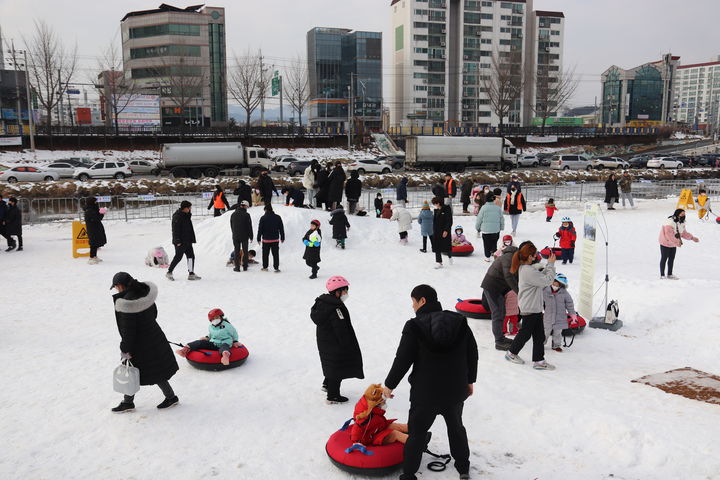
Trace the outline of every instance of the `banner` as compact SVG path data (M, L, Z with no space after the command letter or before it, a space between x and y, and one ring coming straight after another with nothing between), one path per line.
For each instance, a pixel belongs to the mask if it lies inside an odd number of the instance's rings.
M555 143L558 141L558 137L555 135L549 135L547 136L527 136L526 138L526 142L531 143Z
M18 136L17 137L13 136L0 136L0 146L22 146L22 138Z
M599 211L599 204L586 203L584 210L583 247L582 253L579 300L577 311L580 315L587 319L592 319L593 313L593 299L594 289L596 238L597 228L596 224Z

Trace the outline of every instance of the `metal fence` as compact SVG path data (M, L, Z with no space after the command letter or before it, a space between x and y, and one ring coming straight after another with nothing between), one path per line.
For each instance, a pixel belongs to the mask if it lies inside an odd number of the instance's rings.
M97 196L99 205L106 208L105 220L169 219L179 206L181 201L188 200L193 204L193 214L196 218L213 216L213 209L207 210L212 192L196 192L161 195L138 195L134 194L101 196ZM18 201L23 214L23 224L33 224L57 221L82 220L85 203L84 198L27 198L19 197ZM528 203L538 202L543 203L552 198L557 202L603 201L605 197L604 183L575 183L569 182L562 184L541 184L523 185L522 190ZM702 184L713 201L720 201L720 179L706 179L704 180L666 181L653 182L649 181L641 181L633 183L632 193L635 199L657 199L677 197L682 189L691 189L695 195ZM374 212L374 200L378 192L382 192L384 201L396 199L396 190L391 188L378 190L366 190L358 205L370 212ZM420 209L424 201L430 202L433 196L429 187L408 189L408 208ZM273 204L284 204L285 196L273 196ZM226 194L231 206L237 202L237 196ZM505 185L490 185L490 188L500 187L505 195ZM460 205L459 194L452 204Z

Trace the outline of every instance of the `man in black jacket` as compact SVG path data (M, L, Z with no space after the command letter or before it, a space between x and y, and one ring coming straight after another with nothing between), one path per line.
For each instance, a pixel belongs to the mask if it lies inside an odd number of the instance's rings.
M262 244L262 271L268 271L269 257L271 251L273 256L273 265L275 273L279 273L279 244L285 241L285 237L284 226L281 217L274 212L271 205L265 205L265 213L260 219L257 234L257 242Z
M247 201L248 205L252 205L252 188L243 180L239 180L237 188L233 192L234 195L238 196L238 201L237 199L238 205L242 200Z
M1 236L7 239L5 232L6 228L5 227L5 218L7 213L8 207L7 203L3 199L1 192L0 195L0 236Z
M473 392L473 385L476 381L478 356L477 344L465 317L457 313L443 310L438 300L436 291L429 285L417 285L411 293L412 303L416 317L406 322L392 367L385 381L384 393L387 398L392 398L392 393L410 368L410 409L408 421L409 437L405 445L402 480L414 480L429 438L427 434L437 415L443 415L447 426L450 448L460 478L469 478L469 450L467 436L462 420L463 403Z
M362 189L362 183L359 178L359 174L355 169L349 173L351 178L347 180L345 187L345 194L347 198L349 210L349 214L354 214L361 195Z
M271 178L267 169L264 169L261 173L257 183L257 187L263 200L266 205L270 205L272 200L272 195L273 191L278 197L279 194Z
M173 215L172 220L172 239L175 250L175 255L166 274L168 280L174 281L173 271L184 255L186 256L188 265L188 280L199 280L202 278L194 273L194 268L195 258L192 244L197 243L191 218L191 202L185 200L181 202L180 207Z
M449 263L452 264L452 258L451 231L453 223L452 209L450 205L443 204L443 200L439 197L434 197L432 200L434 210L433 225L432 250L435 254L436 265L435 268L443 268L442 258L442 254L445 253L449 256Z
M491 313L492 326L492 330L495 340L495 348L498 350L507 350L512 343L512 340L504 336L502 328L503 322L506 314L505 305L505 295L511 290L518 294L518 275L510 272L513 254L519 249L514 246L509 246L504 249L502 254L495 260L486 273L481 285L483 292L483 298L487 303Z
M335 210L342 201L343 192L346 178L346 175L341 163L339 161L335 163L335 167L330 174L328 178L329 185L328 194L328 203L330 204L328 210Z
M304 203L305 197L304 193L300 190L294 187L290 186L286 186L281 189L281 193L286 196L285 203L286 206L290 206L291 204L295 207L299 207L300 208L304 207Z
M8 248L4 251L9 252L17 248L17 251L23 251L22 224L22 213L16 204L18 203L16 197L9 197L7 211L3 222L5 230L4 235L8 244ZM12 237L17 236L17 242Z
M242 261L243 270L247 272L249 259L248 252L249 241L253 239L252 221L247 209L249 205L248 201L242 200L231 216L230 220L234 247L234 271L240 272L240 257Z

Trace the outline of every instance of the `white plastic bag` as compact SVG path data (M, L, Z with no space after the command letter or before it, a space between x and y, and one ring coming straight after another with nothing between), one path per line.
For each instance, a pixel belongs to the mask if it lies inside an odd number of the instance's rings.
M122 363L114 369L113 376L113 385L114 391L120 393L131 396L136 394L140 388L140 374L139 369L133 366L129 359L124 364Z

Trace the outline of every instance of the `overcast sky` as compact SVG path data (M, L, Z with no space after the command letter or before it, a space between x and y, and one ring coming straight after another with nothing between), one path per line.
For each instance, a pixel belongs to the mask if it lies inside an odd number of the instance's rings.
M627 68L658 59L664 51L679 55L683 64L703 62L720 53L720 31L717 26L720 15L720 0L535 0L535 10L562 10L566 15L565 66L575 66L582 79L572 105L592 104L600 92L599 75L612 64ZM246 0L215 1L207 5L226 7L228 56L235 52L261 48L270 62L280 67L287 65L299 54L305 55L305 34L311 27L320 26L382 31L384 35L384 96L389 97L393 79L390 62L391 35L390 0L278 0L268 1ZM6 39L14 38L17 44L22 43L21 36L31 36L35 17L49 22L66 43L77 42L83 70L78 75L77 81L86 81L104 47L111 41L120 42L120 20L128 11L156 8L162 0L75 0L71 2L59 0L0 0L0 26ZM197 3L165 0L170 4L183 7Z

